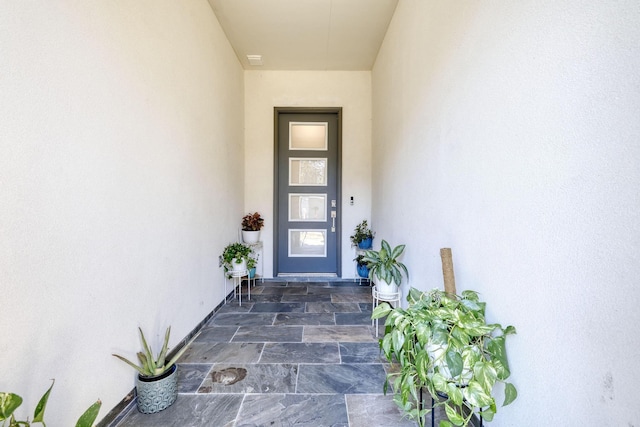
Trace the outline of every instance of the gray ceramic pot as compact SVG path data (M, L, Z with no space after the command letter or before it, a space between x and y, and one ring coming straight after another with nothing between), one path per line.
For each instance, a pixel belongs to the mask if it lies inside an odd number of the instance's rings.
M136 379L137 401L138 410L142 413L149 414L158 412L164 410L175 402L178 393L177 382L177 365L174 364L170 369L160 376L151 378L138 375Z

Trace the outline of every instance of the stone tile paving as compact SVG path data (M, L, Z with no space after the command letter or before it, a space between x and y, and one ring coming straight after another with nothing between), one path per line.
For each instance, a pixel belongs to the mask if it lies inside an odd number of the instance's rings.
M138 412L133 401L116 419L110 427L179 426L254 427L260 426L357 427L409 427L417 424L404 418L390 396L383 395L383 385L389 365L382 358L371 324L371 289L353 282L283 282L267 281L254 286L250 301L244 294L242 306L233 301L224 304L204 327L179 361L179 395L175 404L160 413L145 415Z

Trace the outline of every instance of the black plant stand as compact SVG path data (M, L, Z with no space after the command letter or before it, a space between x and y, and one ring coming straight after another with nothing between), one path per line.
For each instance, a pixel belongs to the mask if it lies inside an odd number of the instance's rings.
M430 394L431 400L431 427L435 427L435 400ZM419 398L420 400L419 405L419 409L420 413L424 407L424 401L423 388L420 388L419 393ZM472 425L477 426L475 414L472 418ZM479 427L483 427L483 419L480 415L479 420ZM446 394L438 392L438 396L439 395L444 398L448 398Z

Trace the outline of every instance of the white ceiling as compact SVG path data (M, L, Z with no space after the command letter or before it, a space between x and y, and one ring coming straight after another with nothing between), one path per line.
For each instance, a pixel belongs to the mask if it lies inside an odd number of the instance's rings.
M386 31L399 0L208 0L239 59L245 69L286 70L371 70ZM263 56L263 66L249 65L246 54Z

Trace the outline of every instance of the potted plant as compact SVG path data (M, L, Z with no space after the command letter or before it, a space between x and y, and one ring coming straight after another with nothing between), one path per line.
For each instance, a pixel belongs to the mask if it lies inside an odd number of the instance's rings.
M245 215L242 219L242 236L243 242L248 243L258 243L260 235L260 231L264 225L264 220L258 212L253 213Z
M146 414L155 413L167 408L175 402L178 393L177 384L178 375L176 362L187 349L188 343L168 361L166 360L171 327L168 327L165 333L164 344L156 357L147 342L141 329L139 331L143 347L142 351L137 353L139 366L118 354L112 354L138 371L136 379L137 405L139 411Z
M354 234L350 238L352 245L356 246L361 249L371 249L372 245L373 238L375 234L368 226L367 220L364 220L354 228Z
M369 276L369 270L367 262L364 259L364 254L360 254L353 260L356 261L357 267L357 272L360 278L368 278Z
M243 271L247 270L247 262L250 257L251 249L248 245L237 242L227 245L223 251L222 257L222 261L226 272L233 271Z
M505 341L507 336L517 332L513 326L503 327L498 323L487 324L485 318L486 303L480 301L475 291L464 291L461 296L448 294L439 290L423 292L413 288L408 293L408 308L392 308L387 304L381 304L373 310L372 318L377 319L386 316L384 337L380 341L381 349L388 360L399 365L399 371L388 374L384 387L385 394L391 384L395 402L423 427L424 416L433 409L430 404L424 405L419 400L420 390L426 389L437 406L444 406L447 419L440 422L440 427L468 426L474 415L491 422L496 412L496 403L493 391L497 383L504 383L504 407L517 398L516 388L506 381L510 375L506 352Z
M250 255L247 259L247 267L249 278L251 279L255 278L255 277L259 255L255 255L255 257Z
M369 269L369 279L374 282L379 293L383 295L391 295L397 293L402 280L402 272L408 279L408 271L406 266L401 262L398 259L405 249L405 245L399 245L392 249L387 240L382 240L380 251L370 250L365 251L363 259L368 265Z
M44 414L49 397L55 381L40 399L36 407L32 420L20 421L16 420L14 412L22 403L23 399L17 394L6 392L0 392L0 416L1 426L14 427L30 427L32 423L41 423L44 427ZM76 423L76 427L91 427L98 415L102 403L99 399L87 409L81 416Z

